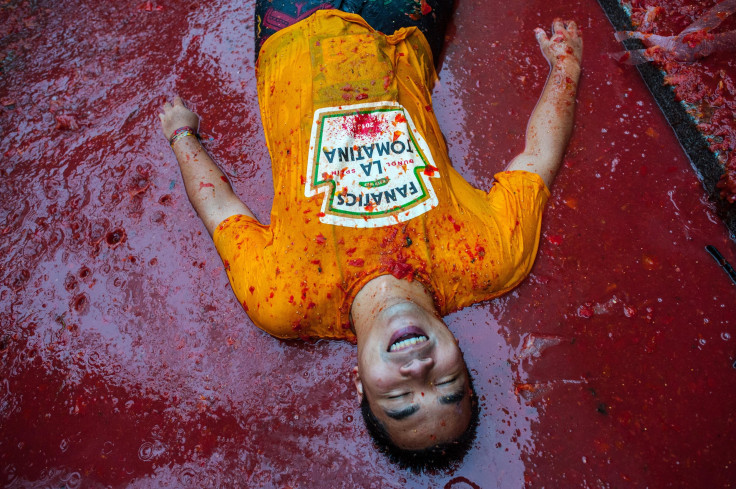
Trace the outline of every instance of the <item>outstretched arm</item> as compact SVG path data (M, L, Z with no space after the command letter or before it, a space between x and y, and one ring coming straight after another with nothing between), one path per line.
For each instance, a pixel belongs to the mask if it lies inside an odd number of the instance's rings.
M566 25L557 18L553 24L553 36L549 40L543 29L539 28L535 31L537 40L544 55L550 64L551 70L543 91L528 124L524 151L511 161L506 170L523 170L536 173L541 176L546 185L550 187L560 165L568 142L572 132L575 107L575 100L580 72L580 65L582 53L582 41L575 23L571 21Z
M235 194L227 178L206 152L196 137L188 136L175 140L172 147L179 164L188 198L211 236L216 228L223 220L233 215L242 214L255 218L252 212ZM187 125L198 131L199 117L185 106L178 96L170 103L165 103L159 116L164 135L169 141L175 130Z

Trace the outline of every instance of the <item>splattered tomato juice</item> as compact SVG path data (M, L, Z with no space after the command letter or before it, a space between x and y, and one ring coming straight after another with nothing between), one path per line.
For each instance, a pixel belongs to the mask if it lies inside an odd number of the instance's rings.
M736 253L676 141L635 70L607 56L620 50L609 24L595 2L459 2L434 93L434 107L456 168L476 186L486 187L522 147L526 122L549 71L536 45L532 29L559 16L578 20L586 44L574 134L546 210L538 258L529 279L505 297L452 314L447 320L465 352L483 407L476 444L463 462L448 472L418 475L395 468L373 449L361 423L350 377L355 346L339 342L280 342L252 326L229 288L222 262L187 200L174 157L160 133L157 113L164 100L179 92L202 117L203 142L255 213L267 222L274 191L255 95L252 1L236 5L222 1L96 2L88 0L17 2L2 4L0 110L2 114L0 301L0 483L8 487L379 487L383 488L654 487L731 487L736 480L734 400L736 389L734 312L736 288L703 248L711 243L734 264Z

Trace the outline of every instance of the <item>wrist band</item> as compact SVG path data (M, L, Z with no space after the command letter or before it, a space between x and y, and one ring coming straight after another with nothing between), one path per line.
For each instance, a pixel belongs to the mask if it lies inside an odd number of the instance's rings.
M171 146L178 140L185 137L189 136L193 136L197 138L199 137L197 133L191 127L187 126L183 126L183 127L176 129L172 135L169 141Z

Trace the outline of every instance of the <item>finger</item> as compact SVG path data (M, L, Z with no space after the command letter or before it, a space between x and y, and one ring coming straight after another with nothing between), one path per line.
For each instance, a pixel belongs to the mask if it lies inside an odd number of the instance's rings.
M163 107L164 112L166 112L172 110L173 107L172 106L169 102L166 102Z
M176 96L174 99L173 104L175 105L184 106L184 104L182 100L179 96Z
M537 42L541 45L547 44L549 41L546 32L541 28L536 28L534 32L535 32L535 35Z
M160 120L161 120L162 124L164 121L164 116L165 118L164 114L159 113L158 115Z
M561 19L559 18L555 18L552 25L553 35L562 35L564 30L564 25Z
M570 35L576 37L578 36L578 29L576 23L573 21L569 21L567 27L567 29Z

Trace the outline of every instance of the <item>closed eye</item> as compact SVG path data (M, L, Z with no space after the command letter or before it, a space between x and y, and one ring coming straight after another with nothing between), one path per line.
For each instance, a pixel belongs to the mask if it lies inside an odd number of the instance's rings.
M403 393L399 394L393 395L387 397L387 399L399 399L409 394L407 393Z
M439 402L446 405L451 404L458 404L464 399L465 395L465 391L461 389L461 391L448 395L440 397Z
M456 377L449 380L436 384L438 386L442 386L451 384L457 380L457 377Z

